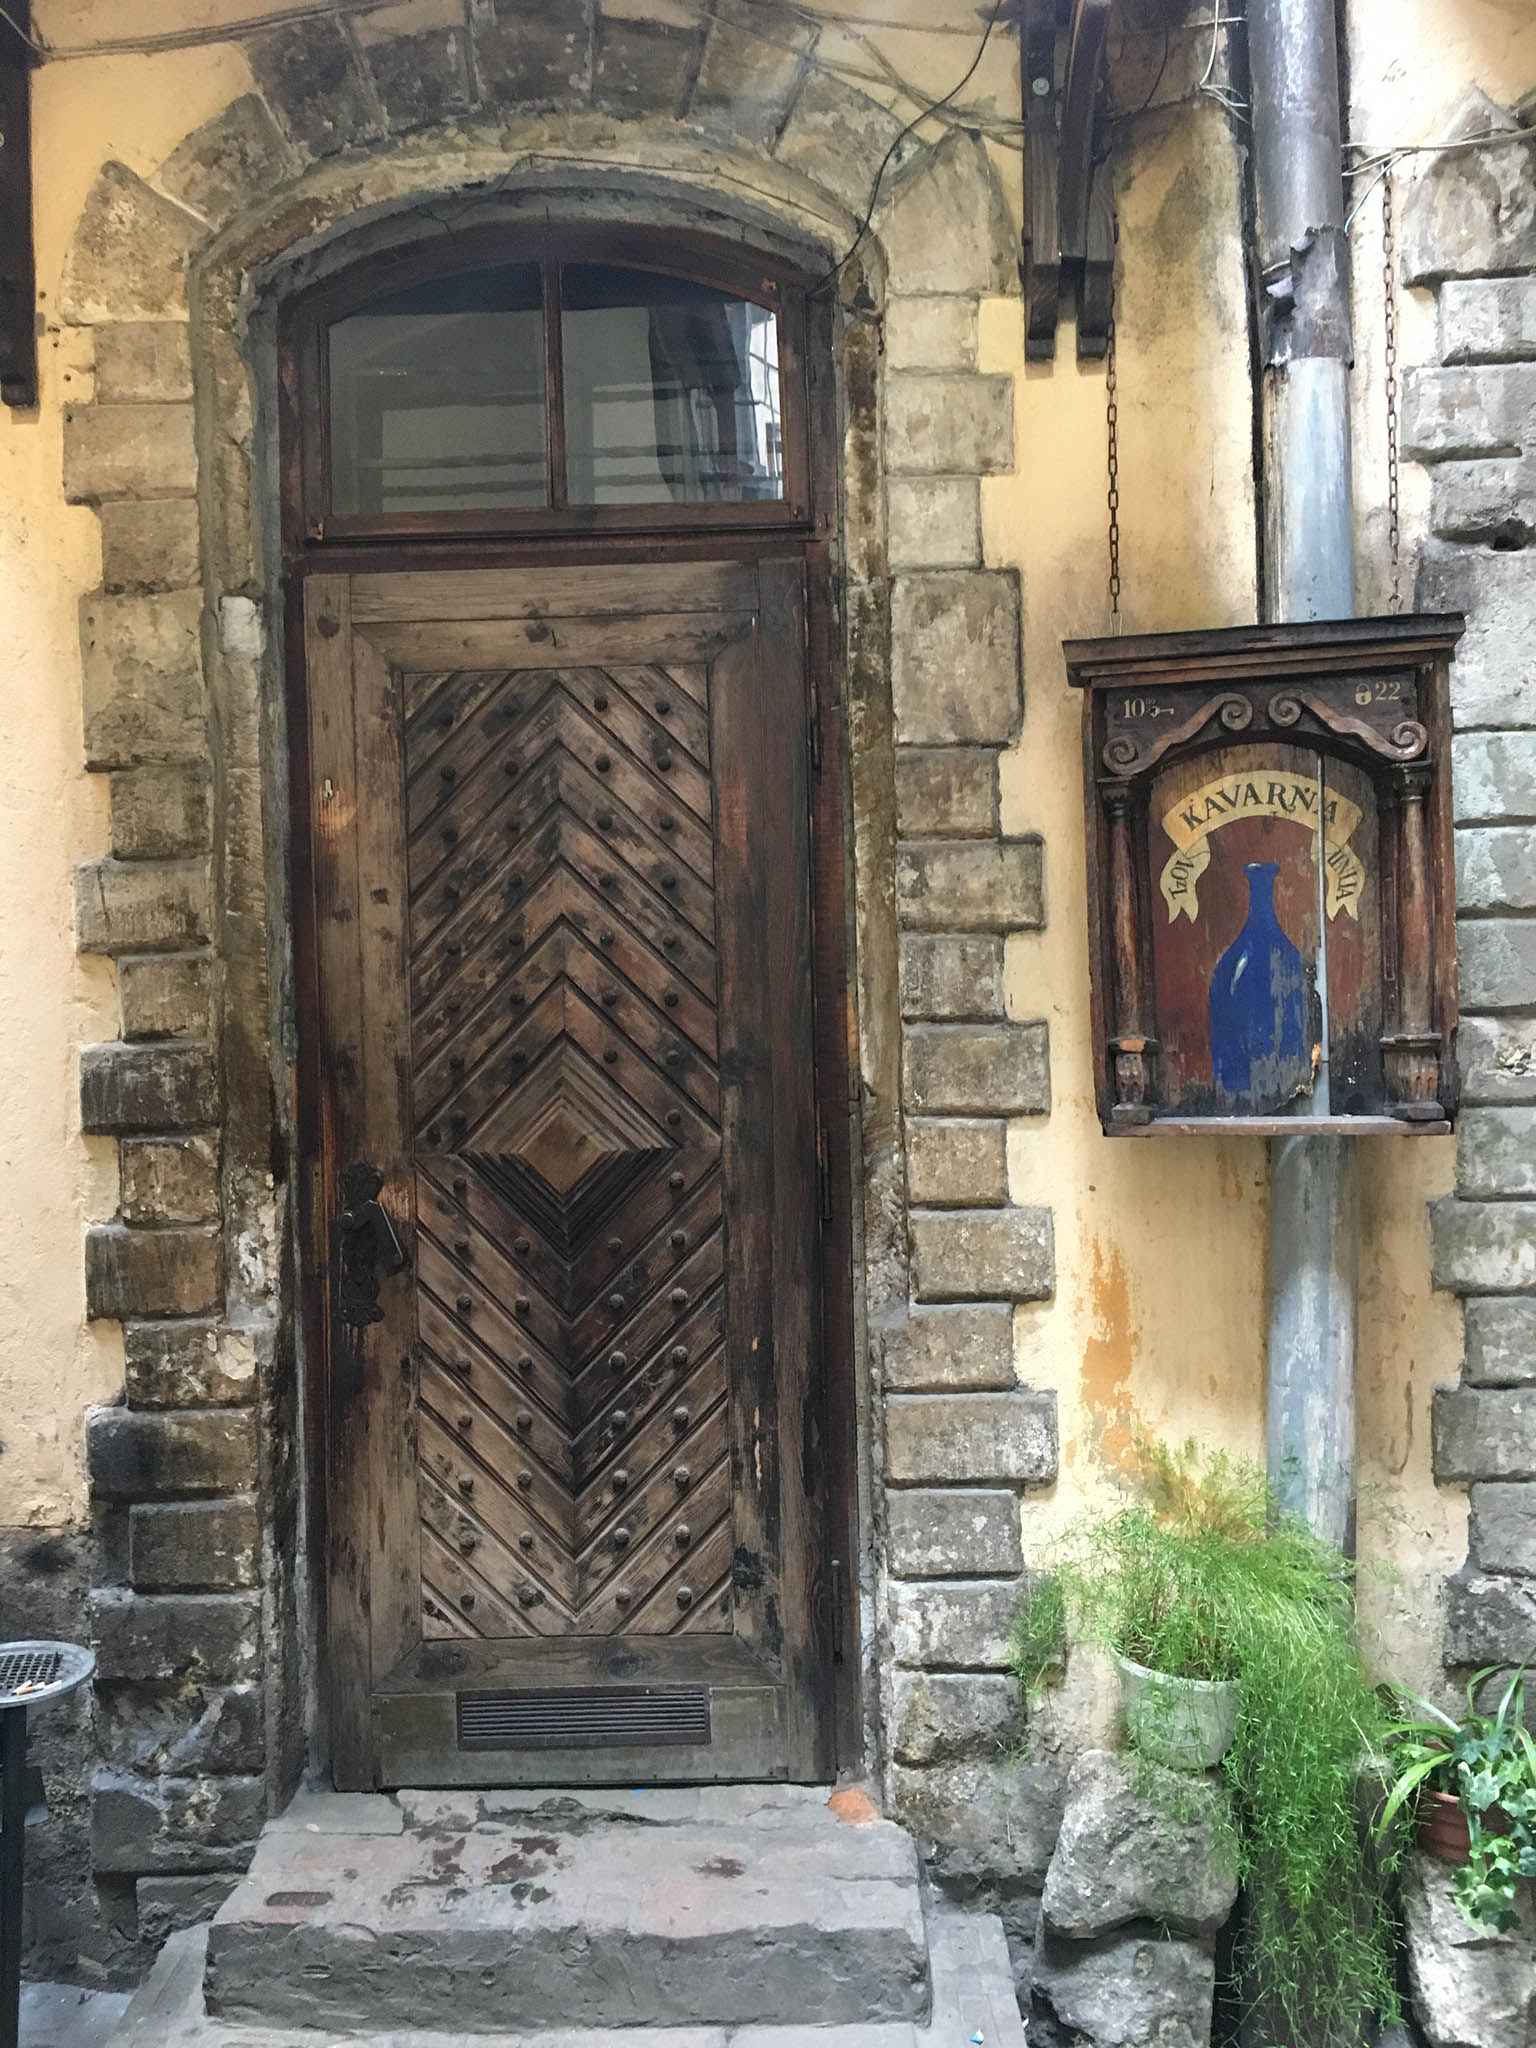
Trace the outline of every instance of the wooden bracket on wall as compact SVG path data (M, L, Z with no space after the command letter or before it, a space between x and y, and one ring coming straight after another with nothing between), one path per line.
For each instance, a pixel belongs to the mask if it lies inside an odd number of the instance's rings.
M1026 356L1032 360L1053 360L1062 293L1076 284L1078 305L1077 347L1080 359L1099 359L1106 353L1110 314L1115 232L1103 83L1111 0L1022 0L1022 71L1025 141L1025 226L1021 266L1026 306Z
M23 410L38 405L36 294L31 162L31 73L35 59L28 40L31 35L31 0L7 0L8 21L0 19L0 403Z

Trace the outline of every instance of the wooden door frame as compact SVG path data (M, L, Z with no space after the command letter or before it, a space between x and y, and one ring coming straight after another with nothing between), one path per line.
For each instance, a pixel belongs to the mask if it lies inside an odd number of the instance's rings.
M821 1466L829 1476L822 1521L832 1605L820 1633L831 1663L827 1734L835 1772L861 1761L864 1746L858 1593L860 1548L853 1270L855 1020L849 966L848 767L832 544L837 519L836 406L830 303L819 300L807 351L810 516L804 527L748 534L730 527L663 534L647 520L633 534L534 540L453 538L334 543L305 536L291 513L303 490L298 461L297 363L289 340L280 345L279 376L285 528L285 687L289 756L289 834L296 1036L294 1082L298 1310L303 1341L308 1547L316 1642L328 1641L329 1545L329 1337L323 1309L328 1220L322 1212L321 1036L308 747L309 694L304 653L304 584L310 574L470 568L531 569L564 565L739 560L800 555L806 567L807 663L812 751L810 838L816 1111L823 1144L818 1317L823 1390ZM323 1684L317 1694L319 1747L330 1756L330 1698Z

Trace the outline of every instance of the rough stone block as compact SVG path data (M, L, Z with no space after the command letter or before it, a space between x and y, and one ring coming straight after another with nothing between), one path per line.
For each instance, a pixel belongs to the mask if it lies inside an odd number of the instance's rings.
M444 28L364 42L363 55L374 90L392 133L401 134L462 112L472 101L467 48L462 29Z
M257 1585L260 1532L258 1514L252 1500L242 1499L133 1505L130 1512L129 1550L131 1583L138 1592L224 1591Z
M100 1681L187 1679L191 1681L235 1683L255 1677L260 1665L260 1600L255 1594L178 1594L147 1597L115 1587L95 1590L90 1598L90 1621Z
M1536 454L1519 457L1437 463L1431 471L1430 531L1439 538L1523 547L1536 535Z
M1402 1879L1408 1974L1414 2012L1426 2038L1438 2048L1513 2048L1536 2037L1536 1908L1529 1885L1517 1901L1518 1925L1506 1934L1475 1930L1462 1915L1454 1894L1455 1871L1434 1859L1414 1852L1406 1856Z
M1452 677L1453 716L1458 727L1528 728L1536 724L1536 706L1527 682L1531 606L1529 553L1462 547L1447 542L1427 541L1420 546L1415 600L1419 610L1462 611L1467 615L1467 629L1458 646Z
M1006 1022L983 1024L909 1024L903 1036L903 1098L908 1110L919 1115L998 1116L1046 1114L1050 1106L1048 1031L1044 1023L1020 1024Z
M107 594L190 590L200 579L200 543L197 503L190 499L129 500L103 504L100 508L103 590Z
M892 594L892 693L897 741L909 745L1004 744L1016 737L1022 713L1019 583L1015 572L947 570L904 574L894 579Z
M1056 1477L1058 1460L1055 1394L1018 1389L1010 1392L890 1396L886 1403L887 1477L896 1484L931 1485L976 1483L1047 1484Z
M1064 1775L1053 1766L1001 1758L924 1769L894 1768L888 1777L894 1814L916 1837L926 1865L941 1884L959 1884L968 1895L979 1889L1011 1894L1041 1886L1059 1830L1064 1801Z
M1446 1667L1496 1665L1515 1667L1530 1658L1532 1644L1536 1642L1536 1583L1526 1579L1485 1575L1468 1566L1446 1580L1446 1629L1443 1644L1443 1660Z
M890 1570L897 1579L943 1579L1018 1575L1023 1566L1018 1499L1011 1491L974 1488L889 1490L886 1495L887 1532Z
M156 1040L178 1035L208 1037L212 1031L213 961L205 955L119 957L117 964L118 988L124 1041Z
M1014 1681L1004 1676L973 1674L935 1674L899 1671L893 1679L893 1753L898 1764L919 1765L950 1763L973 1757L995 1756L1017 1739L1022 1708Z
M1457 276L1482 276L1536 269L1536 141L1526 146L1501 142L1482 149L1461 151L1430 159L1408 190L1402 212L1404 274L1409 283L1422 284ZM1479 92L1468 97L1443 139L1454 140L1518 126L1509 113Z
M998 294L1018 289L1015 235L1003 194L985 144L979 136L953 128L945 139L888 182L875 217L875 227L888 263L888 288L892 294Z
M1471 1507L1469 1548L1473 1562L1483 1571L1536 1577L1536 1483L1489 1482L1471 1485L1469 1497Z
M776 5L773 0L714 0L697 83L689 111L729 126L747 143L760 145L771 141L782 125L818 34L791 6Z
M197 450L193 444L193 409L188 406L69 406L63 414L63 494L72 506L94 506L106 498L190 498L197 487Z
M1502 278L1447 279L1440 289L1437 302L1440 354L1447 363L1490 363L1536 358L1536 276Z
M181 1139L123 1139L120 1148L120 1213L125 1222L138 1225L204 1223L218 1219L217 1148L211 1137L199 1136Z
M1501 1294L1536 1291L1536 1204L1476 1203L1449 1196L1431 1203L1432 1283L1453 1292L1471 1294Z
M1026 1590L1023 1582L1017 1578L938 1582L893 1582L888 1592L892 1653L899 1667L952 1671L1001 1671L1007 1669L1009 1637Z
M894 569L969 568L980 564L982 557L979 480L962 477L893 478L888 492L888 556Z
M805 76L775 148L775 156L839 199L857 218L862 218L869 204L878 171L903 130L903 120L879 102L853 89L827 72L811 69Z
M181 321L129 322L98 327L94 334L94 392L96 408L108 411L123 405L190 403L193 388L188 327Z
M989 475L1011 471L1015 465L1013 379L1000 374L917 373L893 372L887 379L887 451L891 475Z
M1536 820L1536 731L1464 732L1453 739L1453 768L1455 813L1458 825Z
M146 1779L102 1768L93 1775L91 1791L91 1845L93 1866L98 1873L131 1875L242 1869L249 1860L266 1812L265 1779L260 1777Z
M90 1319L200 1315L221 1306L223 1285L222 1243L218 1231L186 1229L133 1230L115 1224L90 1228L85 1239L86 1313Z
M500 106L566 106L590 99L593 9L587 0L495 0L471 14L475 65L486 96Z
M106 162L85 202L65 263L59 310L63 321L79 325L186 318L186 268L191 253L204 238L204 225L182 207L155 192L122 163Z
M1152 1920L1171 1933L1204 1939L1214 1937L1229 1915L1237 1896L1237 1869L1231 1819L1215 1786L1149 1765L1141 1766L1112 1751L1096 1749L1083 1752L1071 1766L1061 1833L1046 1878L1041 1905L1044 1924L1051 1934L1086 1942L1136 1920Z
M1006 1124L994 1119L909 1119L906 1128L909 1197L914 1204L931 1207L1002 1205L1007 1198Z
M916 1296L926 1302L989 1299L1020 1301L1048 1299L1054 1290L1054 1252L1051 1210L1039 1206L990 1210L912 1211L910 1221Z
M1500 917L1460 921L1457 935L1462 1002L1468 1010L1526 1009L1536 1003L1536 919Z
M95 1727L103 1760L111 1766L153 1777L223 1776L262 1773L268 1760L261 1684L218 1685L182 1679L168 1683L141 1681L97 1685Z
M218 1116L217 1072L211 1046L192 1044L130 1046L110 1043L81 1049L81 1122L85 1131L109 1134L169 1131L214 1124Z
M913 1310L902 1323L884 1332L882 1342L883 1380L888 1392L1008 1391L1016 1386L1012 1308L1004 1302L975 1302L962 1305Z
M995 836L998 830L998 759L994 749L970 747L900 748L895 753L897 834L906 841Z
M1475 911L1528 911L1536 908L1536 836L1528 825L1485 828L1460 828L1455 837L1458 910L1463 913Z
M375 137L382 127L381 112L345 24L338 20L313 19L252 37L244 43L252 71L273 113L290 140L310 158L324 158Z
M157 179L164 189L219 229L252 202L263 199L293 174L299 160L278 129L264 100L252 93L239 98L190 134L162 164Z
M1042 1928L1034 1956L1033 1987L1036 1999L1043 1999L1061 2026L1075 2031L1071 2037L1124 2048L1204 2048L1211 2038L1215 1969L1210 1943L1171 1939L1155 1923L1137 1922L1089 1942L1064 1941Z
M1433 1441L1432 1462L1437 1481L1488 1479L1536 1479L1536 1389L1521 1387L1510 1389L1461 1386L1436 1390L1432 1416Z
M200 764L171 762L115 772L111 778L112 853L121 861L167 861L206 851L211 843L211 794L208 774Z
M1497 1017L1468 1017L1462 1019L1458 1039L1457 1056L1463 1090L1463 1102L1469 1106L1536 1103L1536 1018L1506 1015Z
M239 1881L237 1872L225 1876L140 1877L135 1888L138 1933L142 1941L157 1949L173 1934L212 1918Z
M975 370L978 352L978 310L976 298L944 296L891 298L885 311L885 352L887 368L892 371L940 369Z
M95 770L132 766L144 761L202 756L206 745L205 712L199 633L202 598L198 590L153 595L89 596L80 602L86 765Z
M593 96L596 103L622 114L675 113L687 90L699 44L699 31L659 20L612 19L603 11L597 22L593 68Z
M210 937L210 874L205 860L182 860L147 863L108 860L80 863L75 872L76 940L81 952L111 954L156 949L179 950Z
M1457 1192L1469 1198L1496 1198L1502 1196L1536 1196L1536 1109L1521 1108L1469 1109L1460 1120L1457 1145Z
M1409 367L1404 376L1403 439L1405 455L1424 461L1518 455L1524 447L1536 445L1536 364L1484 364L1473 368Z
M908 1019L949 1020L1001 1018L1004 1014L1003 971L1003 941L1000 936L958 935L919 936L903 934L900 943L900 974L902 1013Z
M208 1493L250 1492L256 1476L256 1435L253 1411L246 1409L139 1412L119 1407L89 1409L86 1438L88 1471L93 1495L98 1499L145 1501Z
M252 1401L256 1391L257 1361L254 1343L248 1332L221 1329L213 1322L189 1321L131 1321L124 1328L127 1399L136 1408L161 1410L238 1405Z
M904 844L898 850L896 881L898 916L905 930L966 930L985 931L1038 930L1044 926L1043 844L1037 837L983 842L920 842Z
M1491 1386L1536 1385L1536 1300L1484 1298L1466 1303L1464 1378L1469 1384Z

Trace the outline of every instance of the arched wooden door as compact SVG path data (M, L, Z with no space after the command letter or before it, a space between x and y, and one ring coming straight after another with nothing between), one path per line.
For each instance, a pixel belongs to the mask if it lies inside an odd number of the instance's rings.
M843 1304L826 1273L844 1254L826 1225L836 1140L828 1133L828 988L818 1036L817 912L822 738L808 605L819 549L795 530L786 471L804 457L727 386L765 387L729 292L585 275L573 289L547 257L489 298L537 298L545 366L586 296L638 299L644 320L609 323L615 395L573 406L579 351L529 399L527 304L511 305L525 357L477 376L494 331L473 278L391 293L379 332L340 341L335 303L303 329L347 469L305 437L302 340L295 352L300 464L328 499L300 503L293 585L305 724L297 791L307 824L308 1116L316 1167L312 1333L323 1357L330 1737L338 1785L812 1778L829 1774L846 1556L835 1407ZM566 549L481 543L476 566L451 566L440 546L466 507L383 551L384 527L425 519L389 494L526 495L535 442L553 503L467 506L472 525L595 522L602 542ZM434 320L432 290L466 318L447 369L411 321ZM661 488L643 550L622 531ZM361 396L343 390L336 359L375 380ZM399 402L402 361L429 396Z

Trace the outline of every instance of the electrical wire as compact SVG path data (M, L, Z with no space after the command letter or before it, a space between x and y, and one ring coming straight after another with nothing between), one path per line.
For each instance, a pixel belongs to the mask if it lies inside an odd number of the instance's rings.
M948 94L920 109L893 138L878 167L857 232L845 253L811 289L810 296L818 295L835 281L862 245L871 225L885 173L901 145L924 120L939 113L953 102L979 69L994 30L1010 0L995 0L975 53L965 72Z

